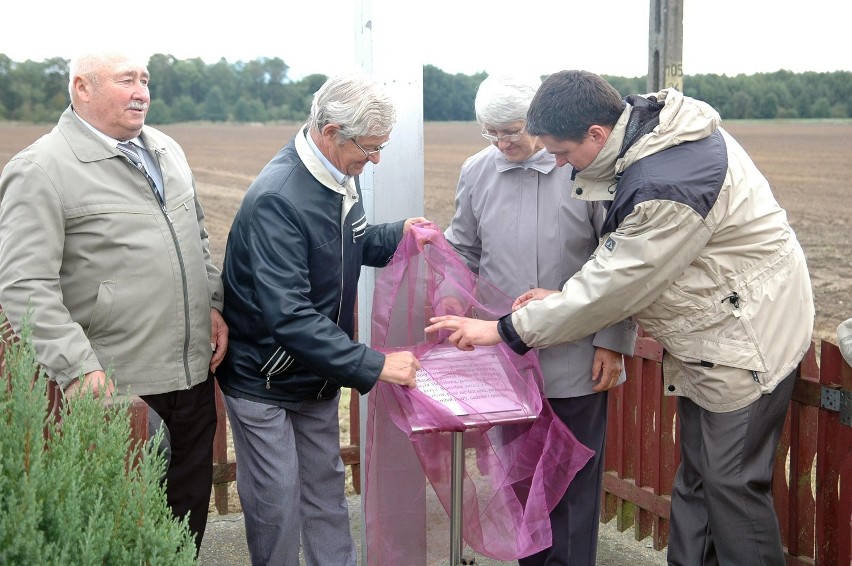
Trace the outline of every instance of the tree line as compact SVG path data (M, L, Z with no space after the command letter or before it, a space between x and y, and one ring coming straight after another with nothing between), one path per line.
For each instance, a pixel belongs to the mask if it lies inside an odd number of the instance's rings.
M308 116L312 95L327 78L324 74L312 74L294 81L288 76L289 66L278 57L230 63L224 58L211 65L198 58L181 60L170 55L154 54L149 61L151 102L147 123L164 124L190 121L239 122L302 121ZM794 73L780 69L776 72L732 76L709 74L684 76L684 94L706 101L726 119L852 118L852 71ZM68 78L69 60L57 57L38 62L32 61L16 62L0 53L0 121L54 122L69 103ZM423 111L425 121L474 121L473 101L478 86L488 73L482 72L471 75L447 73L431 64L423 66ZM647 92L646 77L603 76L623 95Z

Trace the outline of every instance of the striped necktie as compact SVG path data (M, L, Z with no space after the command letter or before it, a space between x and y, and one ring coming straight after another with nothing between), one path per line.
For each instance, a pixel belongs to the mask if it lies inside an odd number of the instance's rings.
M158 188L156 183L149 173L139 153L140 149L137 145L132 142L119 142L117 145L117 149L123 153L133 164L139 171L143 173L161 205L164 204L162 196Z

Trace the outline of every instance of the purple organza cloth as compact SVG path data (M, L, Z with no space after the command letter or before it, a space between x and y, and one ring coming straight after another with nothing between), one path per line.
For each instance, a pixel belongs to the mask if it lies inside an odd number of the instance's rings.
M407 350L414 352L423 365L416 390L379 382L369 395L365 452L365 522L369 566L446 564L450 550L452 432L463 433L464 457L462 527L464 543L478 553L497 560L515 560L551 546L550 513L576 474L593 455L554 414L542 391L541 372L534 351L520 357L503 344L464 353L446 343L446 335L426 335L423 331L432 315L455 314L494 320L510 311L513 299L469 271L434 224L415 225L401 242L390 264L376 278L372 324L372 346L381 351Z

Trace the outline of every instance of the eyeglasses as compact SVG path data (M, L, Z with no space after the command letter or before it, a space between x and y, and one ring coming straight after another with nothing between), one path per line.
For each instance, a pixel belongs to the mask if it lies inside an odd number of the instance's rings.
M390 144L390 140L387 141L378 146L373 150L369 151L365 150L354 138L350 138L353 142L365 155L368 159L372 155L380 153L383 150Z
M486 130L481 133L482 137L491 142L494 143L502 141L511 142L516 142L520 140L524 131L523 129L516 132L507 134L499 135L495 135L489 134Z

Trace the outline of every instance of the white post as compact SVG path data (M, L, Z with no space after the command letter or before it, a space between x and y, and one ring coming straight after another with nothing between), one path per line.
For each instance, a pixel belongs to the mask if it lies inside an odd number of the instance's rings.
M360 0L360 10L356 12L356 46L357 62L361 69L375 76L385 84L395 104L398 120L391 134L391 144L381 155L379 166L368 165L360 179L368 221L372 223L391 222L410 217L423 215L423 141L422 58L419 53L422 42L416 37L418 33L410 23L417 16L410 11L417 6L392 0ZM363 274L359 288L359 313L369 314L372 301L373 272L369 269ZM367 344L370 338L369 316L359 317L359 338Z
M360 68L384 82L394 102L397 112L397 122L391 134L391 145L382 153L380 163L376 166L368 165L360 179L364 205L369 223L377 224L423 215L423 189L424 175L423 152L423 72L421 27L415 24L420 5L396 0L358 0L355 18L355 41L356 61ZM366 267L359 283L358 310L358 331L360 341L369 344L371 336L370 318L375 280L375 269ZM360 462L365 462L364 440L366 432L367 396L361 396L360 401ZM366 564L367 542L366 544L363 499L361 510L362 563ZM361 492L364 493L365 468L361 469Z

